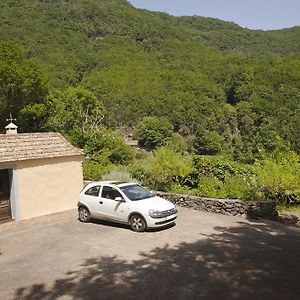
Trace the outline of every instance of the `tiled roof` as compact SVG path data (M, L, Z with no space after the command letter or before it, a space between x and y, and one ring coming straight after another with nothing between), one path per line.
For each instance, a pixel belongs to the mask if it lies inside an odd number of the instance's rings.
M4 134L0 134L0 162L9 162L27 160L47 158L62 157L69 156L82 155L83 151L74 147L67 141L64 138L61 134L57 133L53 133L28 133L10 134L12 135Z

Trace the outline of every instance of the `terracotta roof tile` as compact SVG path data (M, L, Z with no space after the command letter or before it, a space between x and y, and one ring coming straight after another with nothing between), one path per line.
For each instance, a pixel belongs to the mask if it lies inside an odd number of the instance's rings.
M57 133L53 133L21 133L14 135L0 134L0 162L9 162L25 160L37 159L46 158L63 157L68 156L83 155L83 151L76 148L67 141L65 139L61 134Z

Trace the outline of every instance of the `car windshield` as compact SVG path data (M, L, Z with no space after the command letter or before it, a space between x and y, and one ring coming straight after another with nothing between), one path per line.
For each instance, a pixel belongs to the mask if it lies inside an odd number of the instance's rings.
M149 198L154 197L154 195L144 188L138 185L134 184L132 185L127 185L119 188L122 190L122 191L130 200L135 201L141 200Z

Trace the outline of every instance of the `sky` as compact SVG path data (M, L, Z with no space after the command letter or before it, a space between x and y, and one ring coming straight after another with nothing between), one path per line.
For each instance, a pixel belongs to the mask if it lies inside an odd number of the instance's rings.
M261 29L265 30L286 28L300 25L300 0L128 0L132 5L138 8L144 8L149 10L166 12L174 16L191 15L197 15L207 17L211 17L234 22L243 27L246 27L252 29Z

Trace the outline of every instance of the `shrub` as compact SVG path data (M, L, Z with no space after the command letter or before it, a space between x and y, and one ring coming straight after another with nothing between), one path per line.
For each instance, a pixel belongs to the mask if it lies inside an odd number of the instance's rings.
M223 181L222 181L215 177L201 176L198 184L199 186L196 191L197 191L197 195L202 196L214 198L219 198L242 199L249 199L254 200L254 193L251 186L248 183L247 179L240 176L229 176Z
M155 148L159 146L165 145L172 135L172 129L173 129L171 124L168 120L164 118L152 117L145 117L138 125L136 132L136 136L141 146L146 148L150 150Z
M177 133L173 133L171 138L170 139L167 143L167 147L168 146L179 152L183 153L188 152L189 148L189 146L186 139L179 134Z
M104 180L114 181L129 182L138 182L138 180L132 177L130 173L123 167L115 167L115 168L111 170L107 173L103 175L101 179Z
M199 196L215 198L224 198L225 196L226 195L222 195L221 191L222 187L222 182L216 178L215 177L201 176L199 181L198 183L198 187L196 191L196 194Z
M255 167L257 173L259 186L264 190L266 197L276 200L278 204L289 205L296 205L300 203L300 171L299 156L295 153L291 151L283 152L276 150L272 154L268 155L261 150L262 160L256 162Z
M250 184L250 179L246 177L242 176L229 176L227 177L226 177L222 187L222 192L225 196L226 198L235 199L256 200L257 200L256 190L254 186Z
M83 174L84 180L89 180L96 181L101 180L102 175L110 171L113 167L113 165L111 164L107 165L103 165L96 162L90 161L92 162L88 163L84 161L83 164Z
M194 173L199 175L200 174L206 175L211 177L215 177L224 182L226 177L236 175L240 175L253 174L253 171L251 167L237 162L232 161L222 156L205 156L195 155L193 158Z
M194 147L196 151L197 154L206 155L215 155L219 153L221 151L223 138L215 131L199 130L196 135L194 143Z
M221 156L203 156L195 155L193 158L193 170L183 181L184 185L196 189L196 193L201 196L221 198L248 199L254 200L259 198L257 191L257 184L253 170L251 166L247 166L230 160Z
M83 167L84 178L87 180L100 180L104 173L108 173L116 165L120 164L125 165L132 161L134 157L134 150L125 144L121 138L117 135L111 131L106 129L101 129L103 130L93 133L88 133L83 136L85 146L84 148L86 155L90 156L90 163L84 162Z
M154 153L154 156L144 161L143 164L131 166L131 173L144 183L146 185L152 188L165 191L170 189L174 185L180 184L183 179L191 172L192 168L191 161L178 152L173 149L169 147L165 146L157 149Z
M89 153L92 157L93 160L98 162L101 164L106 164L110 163L119 164L128 164L134 157L134 151L131 147L126 145L122 139L122 138L110 130L106 129L102 129L102 130L94 133L90 133L86 134L85 139L85 153Z

